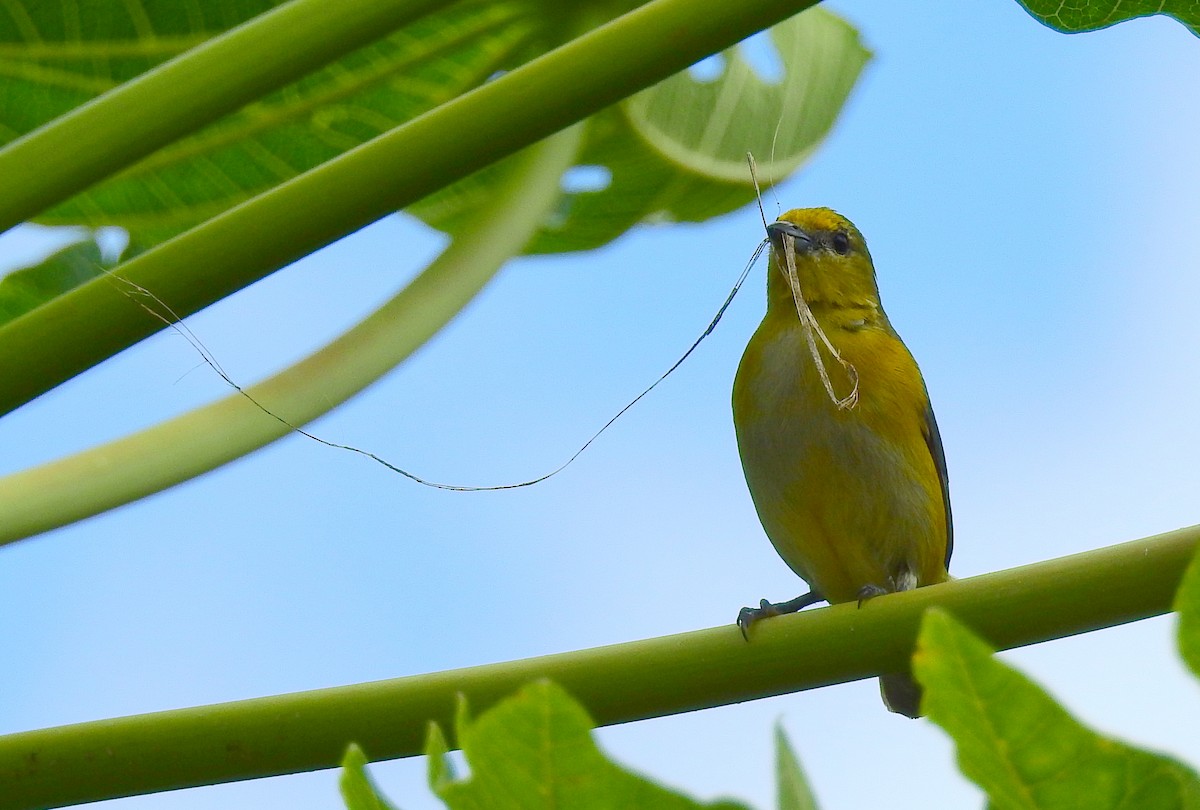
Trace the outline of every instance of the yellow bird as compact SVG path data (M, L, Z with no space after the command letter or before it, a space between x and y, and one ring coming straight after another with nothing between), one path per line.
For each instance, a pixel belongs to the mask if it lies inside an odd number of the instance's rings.
M766 228L770 244L766 315L747 346L736 374L732 402L739 451L750 493L763 527L779 555L812 591L791 601L743 609L737 622L745 635L759 619L795 611L819 601L840 603L947 581L952 545L952 524L945 457L939 432L920 371L881 307L873 263L862 235L851 222L828 208L790 210ZM906 672L881 676L881 690L888 709L912 717L919 716L920 689Z

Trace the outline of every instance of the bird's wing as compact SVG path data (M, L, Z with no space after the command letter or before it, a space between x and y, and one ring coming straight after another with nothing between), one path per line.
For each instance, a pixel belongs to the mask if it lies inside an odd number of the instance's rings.
M947 468L943 446L940 434L931 404L927 402L925 412L922 432L939 478L943 499L946 524L946 544L945 563L948 570L953 548L953 525L949 493Z

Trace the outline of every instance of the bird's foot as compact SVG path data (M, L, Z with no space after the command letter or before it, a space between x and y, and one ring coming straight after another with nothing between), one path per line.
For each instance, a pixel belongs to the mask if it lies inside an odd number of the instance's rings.
M763 619L779 615L778 608L766 599L761 599L759 608L744 607L740 610L736 622L744 638L748 641L749 631L752 625Z
M748 641L750 628L760 620L774 616L797 612L803 608L824 600L824 597L814 590L788 601L777 603L772 603L765 599L761 600L758 608L743 607L740 611L737 620L737 625L741 631L744 638Z
M856 594L859 609L867 602L875 597L889 593L887 589L875 584L868 584L861 587Z

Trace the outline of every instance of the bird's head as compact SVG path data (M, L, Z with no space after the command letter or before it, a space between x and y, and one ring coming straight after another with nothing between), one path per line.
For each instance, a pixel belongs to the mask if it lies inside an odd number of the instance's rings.
M830 308L849 307L879 309L879 297L872 260L862 235L849 220L829 208L792 209L766 227L772 250L768 280L768 299L770 308L783 307L794 311L795 305L787 274L785 244L790 243L793 248L796 272L804 298L814 311Z

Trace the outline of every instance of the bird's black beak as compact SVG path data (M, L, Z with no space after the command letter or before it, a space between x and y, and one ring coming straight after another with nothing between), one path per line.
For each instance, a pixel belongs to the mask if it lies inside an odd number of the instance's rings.
M768 237L774 249L779 251L783 251L783 242L785 238L793 239L796 252L803 252L809 249L813 241L799 226L787 221L779 220L768 225L766 229Z

